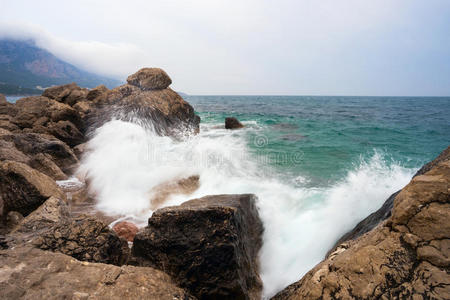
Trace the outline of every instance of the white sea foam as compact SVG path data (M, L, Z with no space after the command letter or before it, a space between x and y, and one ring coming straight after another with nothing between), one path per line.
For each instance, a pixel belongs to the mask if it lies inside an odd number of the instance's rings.
M149 191L158 184L193 175L200 175L200 187L192 196L174 195L164 205L180 204L186 200L211 194L232 193L255 193L258 197L258 205L265 228L263 247L261 253L261 276L264 281L264 297L269 297L287 285L297 280L322 259L337 238L370 213L379 208L389 195L407 184L413 171L396 165L388 167L380 154L376 154L367 162L362 162L340 182L331 187L323 188L304 188L277 178L250 153L244 138L246 130L258 130L252 127L232 132L204 125L200 134L180 142L156 135L135 124L116 120L108 123L98 129L88 145L90 150L83 160L80 171L87 173L91 181L91 187L97 196L99 209L108 214L133 215L144 224L150 215Z

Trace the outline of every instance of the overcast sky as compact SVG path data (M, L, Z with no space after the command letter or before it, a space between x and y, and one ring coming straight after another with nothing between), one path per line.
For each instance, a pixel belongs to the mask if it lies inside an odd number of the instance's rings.
M191 94L272 94L319 95L450 95L450 0L279 0L199 1L177 0L115 1L111 0L47 1L0 0L0 36L34 37L39 45L72 64L97 73L124 80L126 76L145 66L163 67L173 79L173 89Z

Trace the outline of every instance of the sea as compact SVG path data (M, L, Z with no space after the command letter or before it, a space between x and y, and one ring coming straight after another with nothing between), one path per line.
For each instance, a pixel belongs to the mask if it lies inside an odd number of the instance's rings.
M114 120L97 129L88 145L90 150L82 162L80 172L89 173L92 178L91 184L98 198L97 208L108 214L119 214L143 226L152 212L148 203L152 188L161 184L193 175L200 175L200 188L191 195L173 195L163 206L180 204L186 200L212 194L239 193L252 193L258 196L257 206L264 225L263 244L260 254L260 273L264 286L264 298L268 298L288 285L300 279L304 274L321 261L340 236L350 230L365 217L378 209L391 194L404 187L423 164L433 159L450 144L450 97L352 97L330 96L184 96L201 118L200 134L179 139L158 136L149 129L138 124ZM236 117L245 125L243 129L225 130L224 123L225 117Z

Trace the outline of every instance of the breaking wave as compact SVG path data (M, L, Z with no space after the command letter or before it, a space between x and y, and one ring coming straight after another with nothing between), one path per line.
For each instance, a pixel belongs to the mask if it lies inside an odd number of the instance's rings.
M294 183L310 181L304 174L297 174L290 182L259 160L247 145L245 131L253 128L232 132L224 130L213 124L202 125L201 134L176 141L168 137L162 137L135 123L114 120L97 129L88 144L88 150L82 162L79 172L88 176L92 191L98 200L97 208L105 213L131 219L143 227L152 213L150 201L154 189L163 184L195 175L199 175L199 188L191 195L173 194L160 206L176 205L190 199L213 194L234 193L255 193L258 197L258 206L265 229L261 254L261 275L264 285L264 296L269 297L289 284L297 280L321 260L337 239L366 216L380 207L389 195L408 183L414 170L404 168L397 164L386 163L382 154L376 152L370 159L363 159L340 181L331 186L306 188Z

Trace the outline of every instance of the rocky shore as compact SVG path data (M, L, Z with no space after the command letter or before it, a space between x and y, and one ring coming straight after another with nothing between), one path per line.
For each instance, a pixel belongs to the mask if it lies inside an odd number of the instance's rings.
M184 135L198 133L200 120L191 106L169 87L172 81L162 69L145 68L128 77L126 84L110 90L103 86L89 90L71 84L49 88L40 96L22 98L12 105L0 94L0 299L60 299L260 299L262 292L258 255L261 248L264 229L256 208L256 195L213 195L188 201L178 206L157 209L171 193L191 194L198 187L201 177L193 176L158 186L150 202L155 211L143 229L127 221L108 226L114 220L92 209L96 199L89 189L89 174L76 174L92 131L112 119L138 122L160 134L177 139ZM339 240L324 260L302 278L276 295L273 299L370 299L377 298L450 299L450 184L450 147L436 159L423 167L406 187L389 198L380 210L369 216ZM60 184L77 175L80 185ZM230 119L228 128L241 128L241 124Z

